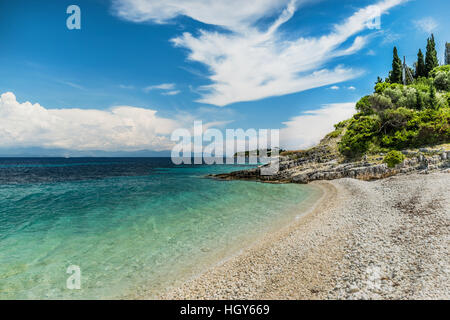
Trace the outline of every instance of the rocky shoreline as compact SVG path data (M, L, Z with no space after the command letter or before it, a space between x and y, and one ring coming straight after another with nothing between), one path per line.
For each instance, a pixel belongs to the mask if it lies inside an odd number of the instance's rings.
M421 149L417 151L405 150L403 152L408 158L394 168L389 168L386 163L382 163L383 158L383 154L370 158L366 156L361 161L349 162L341 161L335 156L331 155L321 147L308 154L301 154L297 159L293 159L283 156L279 156L279 168L278 173L270 176L261 174L261 170L264 166L248 170L237 171L225 174L216 174L209 177L225 180L254 180L263 182L282 183L307 183L318 180L331 180L345 178L352 178L367 181L381 179L399 174L412 173L427 173L440 170L444 171L450 169L450 151L443 149Z

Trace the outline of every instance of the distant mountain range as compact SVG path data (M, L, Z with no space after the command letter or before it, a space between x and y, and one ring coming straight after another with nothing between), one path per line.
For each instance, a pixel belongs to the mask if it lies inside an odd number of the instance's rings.
M96 150L82 151L78 150L56 149L49 149L37 147L23 147L19 148L0 148L0 157L170 157L171 153L171 150L163 151L140 150L138 151L108 151Z

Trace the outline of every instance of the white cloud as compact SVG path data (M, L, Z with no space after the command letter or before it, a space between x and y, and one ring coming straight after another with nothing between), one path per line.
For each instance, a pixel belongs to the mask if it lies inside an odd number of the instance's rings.
M78 84L68 81L61 80L57 80L57 82L58 82L65 85L70 86L70 87L82 90L86 89L84 87Z
M267 0L250 1L234 0L221 1L219 0L113 0L113 11L120 17L124 19L136 22L140 22L151 21L157 23L166 23L177 16L184 15L190 17L195 20L208 24L223 26L232 30L239 30L244 26L249 25L287 4L290 0L277 0L279 1Z
M388 31L381 33L383 34L383 38L382 43L383 45L390 44L394 43L400 39L401 39L402 35L392 32L389 29Z
M316 144L327 134L333 131L334 129L333 125L339 122L349 118L356 112L355 107L355 103L337 103L325 105L320 109L303 112L302 114L283 123L287 127L280 129L280 146L289 149L298 149L311 147Z
M200 30L199 36L195 36L187 32L172 40L175 45L189 50L189 59L206 65L210 72L209 78L212 84L200 88L201 96L200 102L222 106L235 102L256 100L272 96L278 96L342 82L359 76L361 71L341 66L330 68L326 66L337 57L356 53L367 43L367 36L356 36L360 32L365 30L378 13L382 14L391 8L408 0L385 0L359 10L340 24L334 26L333 31L328 34L314 38L301 37L287 40L278 29L281 25L290 20L294 13L305 1L286 0L278 1L263 0L259 1L220 0L176 0L114 0L114 11L122 18L137 22L150 21L162 24L179 15L185 15L202 22L210 24L220 25L233 32L224 32ZM262 31L255 26L255 21L263 17L279 13L284 8L272 25ZM342 49L342 45L351 39L355 37L349 47Z
M162 95L171 96L177 95L182 92L180 90L176 90L176 85L173 83L164 83L162 84L156 85L152 85L144 88L143 91L147 93L154 90L162 91L161 93Z
M348 88L347 86L347 89L353 91L357 89L353 86L349 86Z
M417 29L426 33L431 33L436 29L438 25L436 21L431 17L427 17L413 22L415 23Z
M339 86L333 85L335 86L330 87L331 90L339 90L340 89Z
M15 95L10 92L0 95L0 147L24 147L35 146L47 148L61 148L77 150L121 150L128 151L144 149L157 150L169 150L173 144L170 140L170 134L176 128L181 126L181 122L157 116L158 111L128 106L117 106L105 111L97 110L73 109L47 109L38 104L24 103L17 102Z
M162 93L164 95L172 96L175 95L179 94L181 91L179 90L172 90L174 91L170 91Z
M117 150L132 151L145 149L158 151L171 149L175 143L169 140L171 133L178 128L191 128L194 120L200 120L189 114L184 114L177 120L159 117L157 111L153 110L128 106L119 106L106 110L66 109L47 109L38 104L27 102L21 103L17 101L14 93L8 92L0 95L0 147L30 147L59 148L75 150L98 150L113 151ZM285 127L280 130L281 147L295 149L308 147L314 145L325 135L333 130L333 124L350 117L355 111L355 103L327 104L322 109L308 111L283 123ZM204 129L211 128L221 128L233 121L211 121L203 124Z
M143 89L146 93L147 92L154 90L171 90L175 89L175 84L173 83L165 83L161 84L148 86Z

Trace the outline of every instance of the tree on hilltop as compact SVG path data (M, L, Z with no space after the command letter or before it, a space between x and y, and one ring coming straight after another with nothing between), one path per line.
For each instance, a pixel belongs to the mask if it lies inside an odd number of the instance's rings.
M430 38L427 39L427 45L425 61L425 76L429 77L429 74L434 68L439 66L439 65L435 43L434 35L432 34Z
M416 78L423 77L427 76L426 75L426 71L424 57L422 52L420 48L417 56L416 69L415 74Z
M393 55L392 70L390 73L389 78L389 82L392 83L397 83L401 84L402 82L402 64L401 60L398 55L398 51L396 46L393 50Z

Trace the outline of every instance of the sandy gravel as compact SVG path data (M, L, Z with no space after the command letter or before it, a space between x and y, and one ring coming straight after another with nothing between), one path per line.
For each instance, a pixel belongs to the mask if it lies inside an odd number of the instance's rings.
M266 235L264 239L242 253L190 280L180 287L163 293L160 298L183 299L450 299L450 173L432 173L395 176L387 179L370 182L348 179L312 183L325 189L325 196L312 212L276 234Z

